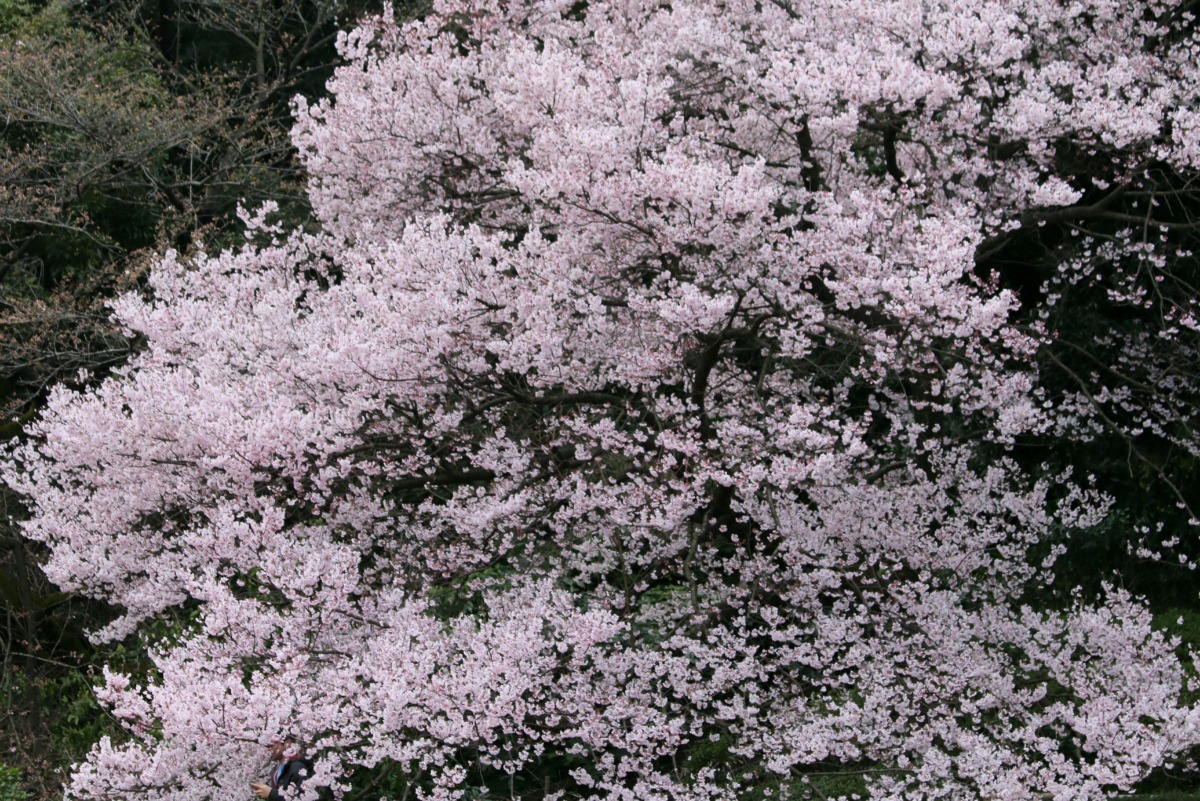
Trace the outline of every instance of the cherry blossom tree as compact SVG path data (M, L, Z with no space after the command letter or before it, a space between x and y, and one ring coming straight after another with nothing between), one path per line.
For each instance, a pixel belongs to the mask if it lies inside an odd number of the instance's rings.
M129 734L99 743L68 785L70 799L226 799L245 793L263 744L285 729L307 741L317 769L303 790L443 799L487 796L687 800L866 793L877 799L1093 799L1124 790L1200 742L1200 712L1182 701L1190 669L1139 599L1116 587L1044 604L1065 539L1104 520L1110 501L1083 469L1032 469L1015 447L1030 437L1085 438L1111 414L1091 387L1048 388L1038 364L1054 340L1050 316L1026 305L991 255L1041 226L1096 221L1087 252L1120 270L1139 262L1182 263L1180 239L1110 233L1190 221L1128 213L1132 195L1188 186L1200 164L1197 43L1186 8L1169 2L859 2L447 0L419 21L376 18L345 37L329 102L297 102L294 140L307 164L315 227L285 232L267 206L246 215L247 246L186 260L168 252L151 275L149 296L125 295L113 311L141 352L91 391L57 390L44 417L9 455L6 478L32 505L26 533L53 549L47 572L63 586L114 602L125 614L98 637L158 631L148 675L106 674L100 693ZM1075 151L1104 161L1106 173L1076 169ZM1054 280L1096 269L1079 255Z

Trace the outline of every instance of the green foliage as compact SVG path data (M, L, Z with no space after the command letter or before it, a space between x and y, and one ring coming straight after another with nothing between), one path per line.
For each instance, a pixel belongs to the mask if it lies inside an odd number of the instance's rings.
M478 617L486 611L487 607L483 600L482 591L484 587L504 587L508 577L514 572L511 567L503 565L493 565L436 587L430 593L433 613L439 620L447 621L464 616Z
M170 151L187 136L191 115L186 107L176 107L157 72L153 53L146 43L103 29L92 29L73 18L67 5L54 4L13 19L7 30L0 26L0 116L6 123L0 142L0 173L9 189L0 200L5 225L0 228L0 258L14 258L7 282L17 296L41 297L58 285L89 275L121 252L153 245L162 212L145 185L163 173Z
M80 672L70 671L55 677L37 680L35 684L35 693L47 708L56 710L49 732L63 752L80 759L103 735L114 733L93 694L90 679Z
M78 670L56 670L41 672L34 669L12 669L5 678L5 691L14 704L10 710L10 720L21 719L21 726L29 729L9 733L10 737L25 740L32 735L37 735L38 756L43 762L42 769L51 765L61 770L83 758L94 743L104 736L120 737L120 732L111 719L105 715L93 693L91 677ZM0 801L6 801L4 775L0 773ZM25 741L20 744L28 748L29 743ZM43 782L49 777L41 776Z
M1192 608L1167 608L1155 616L1156 627L1180 638L1180 648L1185 651L1200 652L1200 611Z
M28 795L21 782L21 771L17 768L0 763L0 801L27 801Z
M808 777L807 785L813 789L812 796L819 799L850 798L861 798L866 796L866 780L862 773L854 774L833 774L823 775L815 774Z
M0 33L10 30L20 24L30 13L29 3L24 0L0 0ZM0 799L5 798L0 794Z

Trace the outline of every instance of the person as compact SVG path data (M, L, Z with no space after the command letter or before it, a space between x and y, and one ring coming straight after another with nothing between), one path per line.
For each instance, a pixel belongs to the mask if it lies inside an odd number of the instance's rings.
M275 764L270 777L270 783L250 782L250 788L255 796L266 801L284 801L288 798L294 797L295 791L312 772L312 763L307 759L300 756L295 739L289 735L270 744L270 758Z

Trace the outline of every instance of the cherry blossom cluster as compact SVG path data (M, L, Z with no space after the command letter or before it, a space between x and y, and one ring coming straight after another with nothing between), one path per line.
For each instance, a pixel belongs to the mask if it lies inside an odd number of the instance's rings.
M1038 609L1067 538L1104 520L1110 501L1080 472L1033 468L1011 450L1021 436L1089 436L1121 394L1048 394L1036 365L1053 334L1046 321L1020 326L1020 298L980 264L1023 227L1111 212L1065 165L1070 148L1102 154L1110 174L1133 179L1149 158L1185 176L1197 171L1197 46L1170 2L779 0L446 0L418 21L382 16L345 35L328 100L296 103L295 143L308 166L315 223L308 231L284 231L269 206L244 215L248 243L238 250L162 257L145 292L120 298L113 314L143 348L129 364L84 391L58 389L29 438L6 455L5 480L30 499L27 535L50 546L49 576L66 588L115 603L123 614L100 638L160 631L149 676L108 673L98 692L128 733L97 745L67 787L72 800L228 801L263 771L261 745L289 730L306 742L316 767L303 795L400 792L438 801L500 791L519 797L709 801L759 792L819 798L821 777L851 777L871 799L1102 799L1200 744L1200 712L1182 702L1189 668L1140 600L1119 589ZM1080 255L1060 275L1085 282L1097 266ZM1126 264L1132 239L1103 262ZM1162 418L1181 394L1156 396Z

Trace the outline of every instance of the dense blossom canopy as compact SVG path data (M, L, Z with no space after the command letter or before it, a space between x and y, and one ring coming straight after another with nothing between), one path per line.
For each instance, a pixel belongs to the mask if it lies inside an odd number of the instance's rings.
M524 797L701 800L760 793L802 798L835 773L880 799L1090 799L1121 789L1200 742L1200 712L1180 703L1185 667L1142 603L1121 590L1038 608L1066 538L1104 518L1107 500L1080 471L1032 470L1012 449L1023 436L1086 436L1108 400L1089 390L1047 393L1034 358L1055 332L1017 318L1021 300L980 257L1007 237L1052 218L1123 222L1118 199L1154 173L1193 176L1200 165L1200 61L1190 19L1170 2L915 0L448 0L417 22L377 18L345 37L330 101L298 104L294 140L307 164L316 223L308 232L280 230L268 207L248 215L245 248L187 259L167 253L143 295L122 297L114 312L143 348L130 364L89 391L58 391L32 437L11 455L6 479L30 497L29 535L51 546L50 574L64 586L116 603L125 615L101 634L118 638L164 618L149 676L108 675L100 691L129 736L99 743L68 786L71 799L222 799L244 796L264 743L285 728L309 743L317 772L304 791L356 787L442 800L499 791ZM1161 264L1182 257L1174 240L1117 231L1071 264ZM1164 312L1184 335L1198 325L1185 304Z

